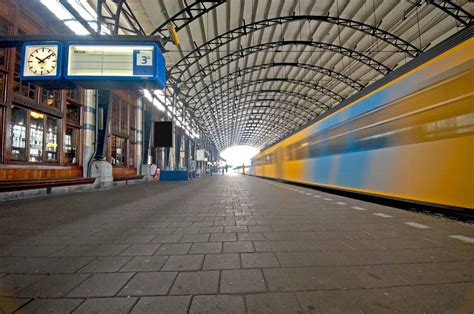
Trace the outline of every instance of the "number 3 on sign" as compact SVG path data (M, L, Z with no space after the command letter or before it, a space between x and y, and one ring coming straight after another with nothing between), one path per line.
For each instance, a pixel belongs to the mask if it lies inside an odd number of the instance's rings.
M152 52L151 50L148 50L144 51L140 51L138 52L136 60L137 66L152 66L153 64L152 56Z

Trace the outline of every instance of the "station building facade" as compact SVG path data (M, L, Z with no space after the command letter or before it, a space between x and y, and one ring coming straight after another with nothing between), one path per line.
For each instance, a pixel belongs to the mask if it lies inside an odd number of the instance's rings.
M0 48L0 180L61 178L66 177L86 177L90 175L88 168L95 151L97 125L96 121L97 95L98 91L79 88L71 90L49 90L21 80L20 75L21 50L13 48ZM145 112L150 110L154 121L166 120L167 116L155 108L152 102L144 98L139 91L110 90L109 105L108 133L104 158L112 165L113 176L123 176L140 174L143 163L152 162L162 168L186 168L195 155L197 149L204 148L205 144L190 138L176 126L174 132L174 149L147 149L153 138L147 137L148 141L144 146L143 116ZM0 1L0 35L65 33L66 29L53 15L45 16L37 13L34 6L12 0Z

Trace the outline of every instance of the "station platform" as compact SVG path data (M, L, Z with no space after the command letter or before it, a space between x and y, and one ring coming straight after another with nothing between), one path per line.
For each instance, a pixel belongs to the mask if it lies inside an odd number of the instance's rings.
M391 312L474 312L474 228L470 225L444 218L401 210L288 184L240 175L214 175L193 181L174 183L167 182L118 187L110 190L74 193L0 204L0 312L39 313L53 312L98 313L246 313Z

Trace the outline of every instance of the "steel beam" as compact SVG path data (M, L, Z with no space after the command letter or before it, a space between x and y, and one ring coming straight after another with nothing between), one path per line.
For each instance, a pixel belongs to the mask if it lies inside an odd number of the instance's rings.
M305 46L324 50L340 54L352 59L356 60L384 75L388 74L392 69L386 66L380 62L360 52L340 46L328 43L296 40L297 41L280 41L265 43L237 50L214 61L201 68L197 71L193 73L185 80L175 79L174 72L169 72L170 80L175 81L177 85L181 87L186 84L189 87L202 81L207 76L228 64L237 60L258 52L265 51L272 49L279 48L283 46Z
M375 26L352 20L339 17L329 16L299 15L294 15L290 16L278 17L258 21L248 24L244 22L242 26L230 30L208 41L197 47L176 63L170 71L174 74L175 68L180 74L178 78L179 80L185 71L191 66L212 52L234 40L260 30L271 27L297 21L313 21L324 22L346 27L365 33L366 35L375 37L397 48L398 51L408 54L410 57L414 57L422 52L421 49L399 37Z
M4 35L0 36L0 48L19 47L25 42L34 41L58 41L62 42L75 41L80 41L114 42L118 41L137 42L147 42L161 44L163 39L158 36L149 36L127 35L91 35L87 36L70 34L40 34L38 35Z

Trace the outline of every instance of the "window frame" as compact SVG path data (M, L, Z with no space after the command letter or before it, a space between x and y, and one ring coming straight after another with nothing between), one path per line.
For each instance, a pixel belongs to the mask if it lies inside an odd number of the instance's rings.
M25 153L23 159L17 159L13 158L12 150L13 146L12 121L10 121L11 128L8 132L10 133L10 162L13 163L29 164L34 165L39 165L43 164L48 165L60 165L61 161L61 157L62 151L61 149L63 136L61 127L62 119L53 115L43 112L38 112L38 110L27 107L20 104L14 103L12 106L12 110L14 106L26 111L26 123L25 146ZM35 161L30 161L30 151L31 129L31 112L33 111L43 115L42 153L41 160ZM56 156L56 160L47 160L47 123L48 118L56 121L57 132L56 134L57 138L56 143L57 141Z
M64 138L63 142L64 152L64 164L70 166L79 166L81 161L82 149L82 127L80 126L72 125L66 122L66 126L64 130ZM73 129L79 132L78 144L77 153L77 161L74 163L68 162L66 158L66 144L67 130L68 128Z
M0 63L0 71L8 72L8 70L9 66L8 66L10 58L9 58L11 53L11 49L4 48L0 48L0 50L3 49L4 51L4 64ZM10 35L12 32L13 25L10 23L1 18L0 19L0 24L2 24L6 26L6 30L5 34L0 34L1 35Z

